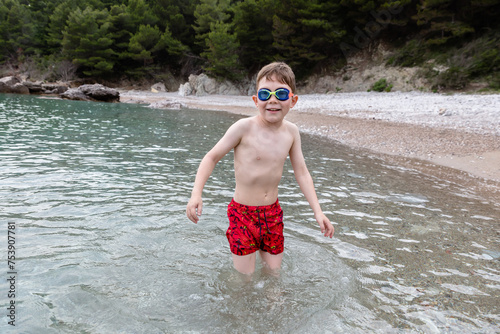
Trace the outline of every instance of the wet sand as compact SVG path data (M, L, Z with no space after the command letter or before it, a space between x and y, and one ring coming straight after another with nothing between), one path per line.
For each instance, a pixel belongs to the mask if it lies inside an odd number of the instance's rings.
M286 119L298 125L302 132L318 135L359 150L365 150L367 154L375 155L389 162L468 187L487 201L500 205L500 95L469 95L461 94L449 95L422 93L360 93L321 94L299 95L299 100L295 108L291 110ZM153 107L182 108L209 110L217 110L249 116L256 114L256 109L250 96L181 96L176 93L153 93L146 91L120 91L121 102L147 104Z

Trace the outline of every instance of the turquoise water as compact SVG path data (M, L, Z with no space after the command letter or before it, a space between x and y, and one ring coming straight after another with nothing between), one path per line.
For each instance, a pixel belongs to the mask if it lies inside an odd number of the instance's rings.
M0 227L0 251L6 260L8 223L16 225L16 328L7 324L8 290L7 259L0 270L0 331L26 333L443 333L492 333L500 331L499 303L500 291L499 208L484 199L452 183L389 164L375 157L304 134L303 148L323 209L335 224L336 232L333 240L322 237L311 212L294 179L290 164L286 164L279 197L285 213L285 253L282 272L278 279L257 271L251 281L245 281L234 271L225 234L227 228L226 207L231 198L234 185L231 154L220 162L206 186L204 216L197 226L185 218L185 208L199 161L238 117L220 112L187 110L175 111L149 109L139 105L89 103L0 94Z

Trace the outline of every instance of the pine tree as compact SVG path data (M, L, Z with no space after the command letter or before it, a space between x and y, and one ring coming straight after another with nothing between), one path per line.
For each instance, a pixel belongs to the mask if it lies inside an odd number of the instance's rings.
M2 64L10 52L8 51L13 48L9 45L10 41L9 42L8 23L9 9L3 1L0 4L0 45L3 45L0 49L0 64Z
M141 25L138 32L131 37L129 44L129 50L132 58L139 61L143 62L143 66L151 65L154 61L153 53L157 51L157 46L159 41L161 40L162 34L157 26L152 27L149 25Z
M116 62L113 68L116 72L123 72L134 65L130 58L129 47L130 40L133 34L137 31L138 27L136 27L134 23L127 7L124 3L120 5L115 5L110 8L109 13L108 21L110 24L108 30L108 37L114 41L111 47L116 58Z
M171 60L178 61L189 52L189 48L176 38L173 35L168 26L167 25L164 32L161 37L161 39L157 47L158 50L163 50L169 55Z
M453 1L449 0L424 0L417 7L418 13L413 17L417 24L422 28L421 33L425 39L428 45L442 45L453 39L459 38L469 33L474 33L474 28L465 22L461 21L459 17L457 17L457 12L452 9Z
M273 46L278 52L277 58L284 59L292 66L297 68L296 73L300 75L305 73L319 62L338 52L338 44L341 39L346 33L343 27L343 18L341 14L339 4L333 1L323 0L280 0L276 7L275 15L273 18L273 33L274 41Z
M257 70L274 59L276 52L273 46L273 5L271 0L245 0L233 5L232 10L234 17L232 21L240 46L238 50L240 60L243 66L253 72Z
M35 47L41 42L36 40L36 33L37 29L36 24L28 7L22 4L17 0L4 0L0 5L0 39L3 43L1 48L0 55L3 54L3 57L9 57L15 59L22 58L28 54L32 54L36 51Z
M196 6L199 2L198 0L151 0L149 2L151 7L158 17L162 18L158 23L160 30L168 29L172 35L184 45L194 45L194 37L195 33L193 27L195 20L194 13Z
M154 13L152 9L145 0L128 0L127 10L131 18L133 23L137 28L141 25L149 25L153 26L158 24L159 19Z
M197 5L194 13L195 19L195 24L193 27L196 33L195 38L196 39L195 43L203 49L206 45L206 39L211 30L212 24L219 22L226 22L231 16L227 13L229 9L229 0L201 0L200 4Z
M113 40L108 37L108 31L110 24L107 20L109 15L108 10L96 10L89 7L82 11L78 8L69 15L68 20L68 24L63 34L63 52L65 56L72 60L73 63L81 67L82 73L88 76L100 76L110 74L114 65L114 53L111 47Z
M158 35L161 35L156 24L160 20L154 12L150 5L145 0L131 0L124 4L116 4L110 7L108 22L110 23L107 36L113 40L112 48L114 56L116 59L114 67L117 73L127 73L135 76L149 69L137 69L140 67L149 67L154 61L155 54L153 48L159 40ZM151 37L151 41L146 40ZM153 47L149 46L153 43Z
M211 29L206 38L206 49L201 55L208 60L208 64L204 67L206 71L212 75L212 76L226 78L232 80L242 79L243 73L239 61L237 51L239 44L236 34L230 32L231 28L230 24L218 21L211 24Z
M66 28L66 23L68 19L69 14L77 7L75 1L69 0L58 5L49 16L49 21L48 26L46 30L46 39L49 49L50 53L55 53L61 49L63 37L63 33Z

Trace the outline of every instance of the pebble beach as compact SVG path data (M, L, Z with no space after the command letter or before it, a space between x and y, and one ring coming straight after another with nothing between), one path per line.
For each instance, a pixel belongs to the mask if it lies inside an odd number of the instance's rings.
M364 151L393 163L470 187L486 199L500 205L500 94L442 94L415 92L396 92L386 93L364 92L352 93L314 94L299 95L298 102L288 115L286 119L298 125L302 132L321 136L340 144ZM219 95L199 96L181 96L175 92L163 92L155 93L147 91L123 90L120 93L120 102L145 104L155 108L184 108L206 110L218 110L248 116L255 115L256 109L250 96L223 96Z

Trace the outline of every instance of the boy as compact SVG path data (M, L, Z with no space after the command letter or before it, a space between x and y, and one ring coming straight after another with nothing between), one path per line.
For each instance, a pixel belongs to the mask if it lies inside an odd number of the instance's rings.
M222 138L205 156L199 166L191 196L186 209L187 217L196 224L202 212L202 191L205 184L217 163L232 149L234 149L234 164L236 185L233 199L228 207L229 227L226 234L229 242L235 269L244 274L252 274L255 269L257 249L265 266L272 271L280 270L284 248L283 225L283 214L278 201L278 188L287 156L289 156L297 182L313 210L315 218L325 236L332 238L334 229L331 223L321 210L310 174L306 166L302 152L300 135L297 126L283 119L297 102L299 96L292 94L296 90L294 73L286 63L276 62L263 67L257 77L257 92L252 98L258 110L258 115L237 121L230 127Z

